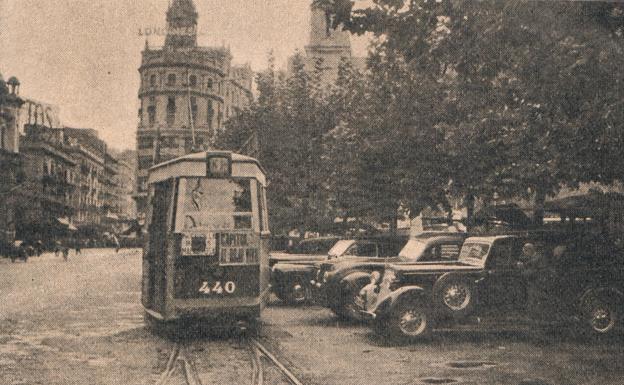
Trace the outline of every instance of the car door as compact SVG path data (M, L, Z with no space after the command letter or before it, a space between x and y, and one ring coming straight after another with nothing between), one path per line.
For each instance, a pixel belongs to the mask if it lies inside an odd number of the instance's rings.
M512 238L504 238L495 241L490 251L487 262L485 271L480 283L481 290L480 291L481 301L484 306L482 310L487 313L499 313L503 315L522 310L526 302L526 284L518 264L521 253L521 244L518 239Z

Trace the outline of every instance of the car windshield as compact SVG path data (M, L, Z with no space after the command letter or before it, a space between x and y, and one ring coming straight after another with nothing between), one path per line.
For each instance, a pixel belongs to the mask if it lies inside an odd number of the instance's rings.
M486 257L491 246L487 243L479 242L468 242L463 245L461 249L459 257L459 261L469 264L482 266L485 262L485 257Z
M419 240L414 239L407 241L407 243L399 253L399 257L404 260L415 261L419 260L427 248L427 244Z
M333 257L337 257L343 255L343 253L356 241L352 240L340 240L329 250L328 254Z

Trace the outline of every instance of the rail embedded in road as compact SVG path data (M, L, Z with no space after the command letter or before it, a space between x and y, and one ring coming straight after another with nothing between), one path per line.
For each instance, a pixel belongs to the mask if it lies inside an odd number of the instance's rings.
M260 342L254 338L248 337L247 342L250 350L252 371L251 381L251 385L264 385L265 378L262 357L264 357L274 365L285 377L291 385L304 385L285 365ZM187 347L184 343L176 342L172 348L165 369L161 374L156 384L159 385L165 385L169 384L170 380L177 371L178 368L181 369L186 385L202 385L201 379L198 373L194 363L189 357L187 353Z

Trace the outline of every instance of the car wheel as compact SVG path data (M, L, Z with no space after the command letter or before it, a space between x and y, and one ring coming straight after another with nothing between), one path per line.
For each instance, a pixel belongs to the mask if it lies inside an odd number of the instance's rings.
M451 275L445 275L438 280L434 286L433 290L435 303L439 307L446 313L456 317L463 317L471 313L476 302L476 292L473 284L468 280L464 278Z
M412 342L426 338L430 335L433 318L430 310L425 306L416 302L404 302L397 305L397 306L391 314L388 324L388 330L392 339L398 342Z
M591 298L584 304L584 320L585 328L593 337L609 336L613 335L619 327L620 321L620 314L616 301L609 299L595 298Z
M299 280L293 280L285 289L284 298L287 303L294 305L298 305L303 303L307 301L308 297L307 293L308 291L307 287Z

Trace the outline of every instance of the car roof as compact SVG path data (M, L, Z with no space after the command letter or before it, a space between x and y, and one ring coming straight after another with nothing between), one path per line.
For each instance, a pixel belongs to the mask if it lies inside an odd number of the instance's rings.
M465 243L474 242L479 242L492 243L499 239L518 238L517 236L513 235L499 235L495 236L478 236L470 237L465 240Z
M299 243L308 242L318 242L334 240L340 240L340 237L317 237L315 238L309 238L301 240Z

